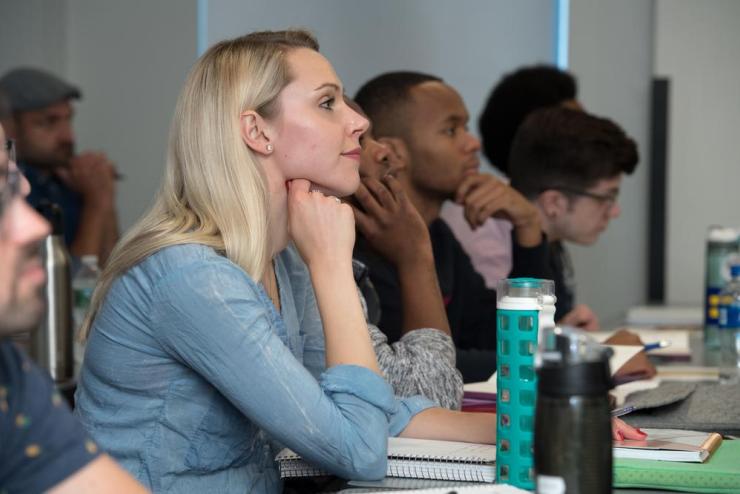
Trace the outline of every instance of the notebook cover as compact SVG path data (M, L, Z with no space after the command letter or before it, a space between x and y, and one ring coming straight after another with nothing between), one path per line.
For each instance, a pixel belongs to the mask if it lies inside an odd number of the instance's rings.
M705 463L693 463L667 462L654 460L614 459L614 486L619 488L634 487L664 489L687 492L704 493L735 493L740 492L740 440L725 440L711 457Z
M647 434L647 438L642 440L628 440L614 441L614 458L651 459L666 461L693 462L702 462L715 452L722 441L721 435L707 432L670 429L647 429L642 430Z

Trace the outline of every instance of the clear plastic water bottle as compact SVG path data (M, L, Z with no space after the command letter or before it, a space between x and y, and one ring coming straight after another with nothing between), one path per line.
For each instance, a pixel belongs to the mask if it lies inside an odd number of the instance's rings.
M97 284L100 275L100 271L98 265L98 257L95 255L85 255L81 257L81 264L72 281L73 301L73 317L75 330L75 334L78 332L84 320L89 308L93 292ZM84 353L84 348L77 338L75 338L74 351L75 375L78 375Z
M713 225L708 230L706 251L704 317L704 347L711 350L720 348L719 335L719 293L730 279L729 272L729 266L736 258L740 245L738 241L738 231L732 228Z
M720 381L726 383L736 383L740 378L740 264L733 264L730 269L731 275L731 280L721 291L719 297L719 338L721 347L720 352Z

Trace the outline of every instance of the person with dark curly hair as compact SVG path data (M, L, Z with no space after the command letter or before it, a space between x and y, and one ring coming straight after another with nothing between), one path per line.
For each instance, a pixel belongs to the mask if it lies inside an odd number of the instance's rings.
M509 152L516 130L529 113L539 108L560 105L579 109L581 106L577 99L577 82L571 74L549 65L536 65L521 68L504 76L492 89L478 122L483 152L494 167L504 175L509 175ZM484 278L489 288L494 288L499 280L507 277L512 267L511 223L492 217L476 228L466 221L462 206L453 202L446 202L440 215L450 227L470 258L475 268Z

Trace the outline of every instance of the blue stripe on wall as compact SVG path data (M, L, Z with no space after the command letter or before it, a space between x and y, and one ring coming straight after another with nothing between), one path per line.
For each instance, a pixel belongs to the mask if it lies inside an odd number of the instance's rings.
M569 15L570 11L569 0L555 0L555 57L555 63L561 70L567 70L568 66L569 32Z
M202 55L206 50L208 46L208 0L197 0L197 20L196 35L197 39L196 42L197 56Z

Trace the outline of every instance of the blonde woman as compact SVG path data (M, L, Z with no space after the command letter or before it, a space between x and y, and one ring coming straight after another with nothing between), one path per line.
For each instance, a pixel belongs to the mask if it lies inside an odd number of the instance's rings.
M359 186L359 139L368 122L344 103L342 84L310 35L301 31L255 33L215 45L196 63L184 86L173 121L165 177L155 204L113 251L82 334L89 340L77 393L77 413L90 434L134 475L156 492L279 492L281 488L274 459L278 446L288 446L315 464L343 477L375 479L384 476L388 434L493 442L496 428L494 415L466 414L435 408L424 397L397 399L380 375L352 275L353 213L336 198L351 194Z

